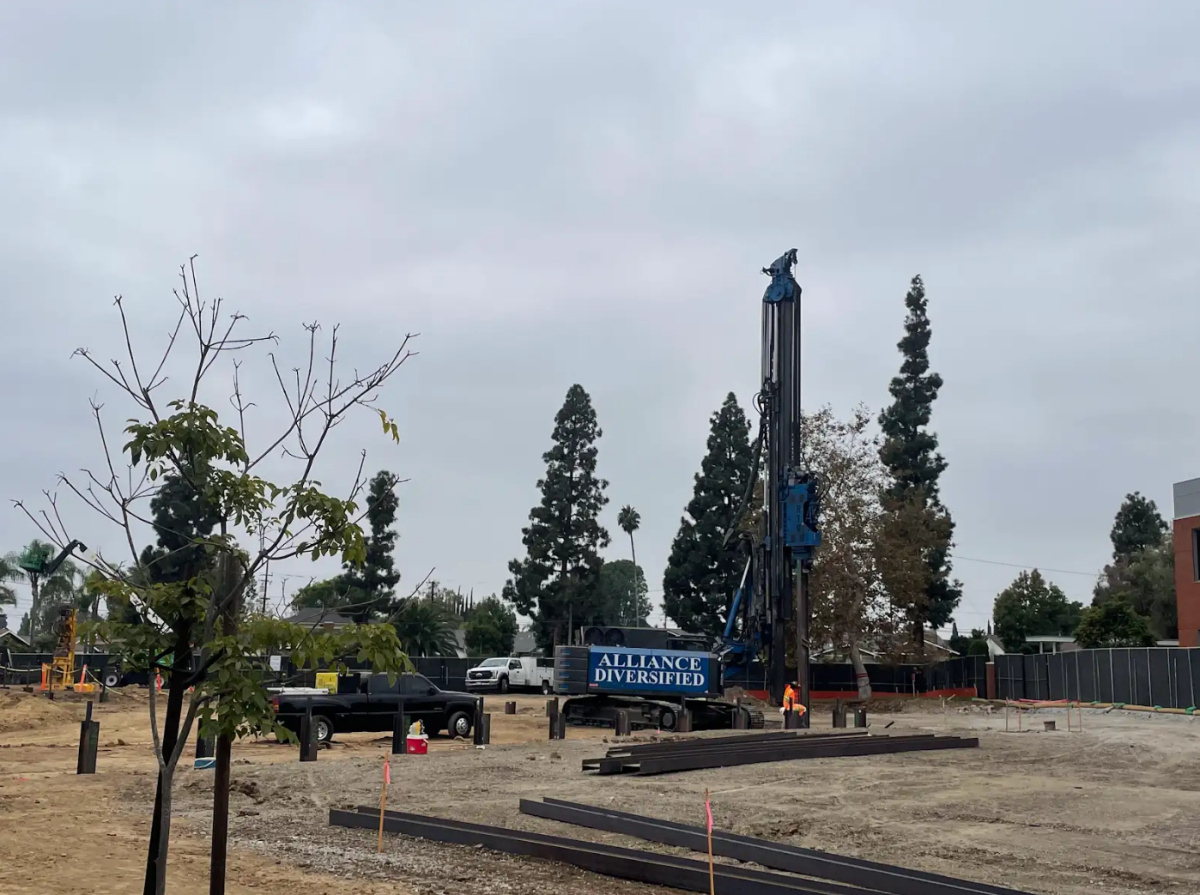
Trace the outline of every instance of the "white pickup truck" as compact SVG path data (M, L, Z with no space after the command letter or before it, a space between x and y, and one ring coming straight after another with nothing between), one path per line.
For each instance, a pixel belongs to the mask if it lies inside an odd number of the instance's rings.
M485 690L506 693L512 690L535 690L547 694L552 693L553 675L553 658L521 658L494 657L486 659L478 665L467 670L466 687L469 691Z

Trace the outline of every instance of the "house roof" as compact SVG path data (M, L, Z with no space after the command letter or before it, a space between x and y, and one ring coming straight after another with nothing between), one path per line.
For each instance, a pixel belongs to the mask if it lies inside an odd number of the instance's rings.
M354 620L332 609L318 607L301 609L285 620L289 622L300 625L338 627L353 624Z
M7 638L11 638L26 647L30 647L30 642L16 632L6 627L0 628L0 642Z

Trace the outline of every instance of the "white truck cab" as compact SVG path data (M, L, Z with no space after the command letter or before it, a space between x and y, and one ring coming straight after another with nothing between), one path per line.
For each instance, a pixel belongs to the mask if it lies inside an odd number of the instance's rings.
M552 693L553 671L553 660L531 657L491 657L469 669L466 676L466 686L469 691L490 690L505 693L511 690L535 690L547 694Z

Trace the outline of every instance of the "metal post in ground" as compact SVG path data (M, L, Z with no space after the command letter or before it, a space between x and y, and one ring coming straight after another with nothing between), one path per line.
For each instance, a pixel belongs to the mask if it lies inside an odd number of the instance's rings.
M690 711L685 708L681 708L677 717L676 731L680 733L692 733L692 720Z
M476 746L481 746L485 744L483 738L483 719L484 715L483 708L484 702L483 697L479 697L476 701L475 706L473 724L473 744Z
M300 719L300 762L309 762L317 760L318 745L315 725L310 707Z
M839 699L835 703L832 714L832 728L847 728L847 711L845 706Z
M394 717L391 750L391 754L396 755L401 755L406 754L406 744L408 724L405 714L405 705L402 699L398 706L398 711Z
M506 701L504 708L504 713L507 715L516 715L517 705L515 701Z
M858 705L853 707L853 726L856 728L863 728L867 727L867 707L864 705Z
M96 764L98 749L98 742L99 722L92 720L93 704L90 699L86 705L86 712L85 719L81 725L77 764L77 774L94 774L96 770Z
M631 731L630 726L630 719L627 711L621 710L616 713L615 720L615 736L629 736Z

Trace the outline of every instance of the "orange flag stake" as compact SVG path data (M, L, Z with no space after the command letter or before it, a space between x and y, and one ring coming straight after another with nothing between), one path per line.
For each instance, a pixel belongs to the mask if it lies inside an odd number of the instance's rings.
M378 853L382 853L382 842L387 792L388 787L390 783L390 769L389 756L385 753L383 768L383 784L380 807L380 818L378 836Z
M709 796L709 792L706 788L705 795L705 803L707 819L707 832L710 886L710 895L715 895L715 873L713 855L712 837L713 827L713 818Z

